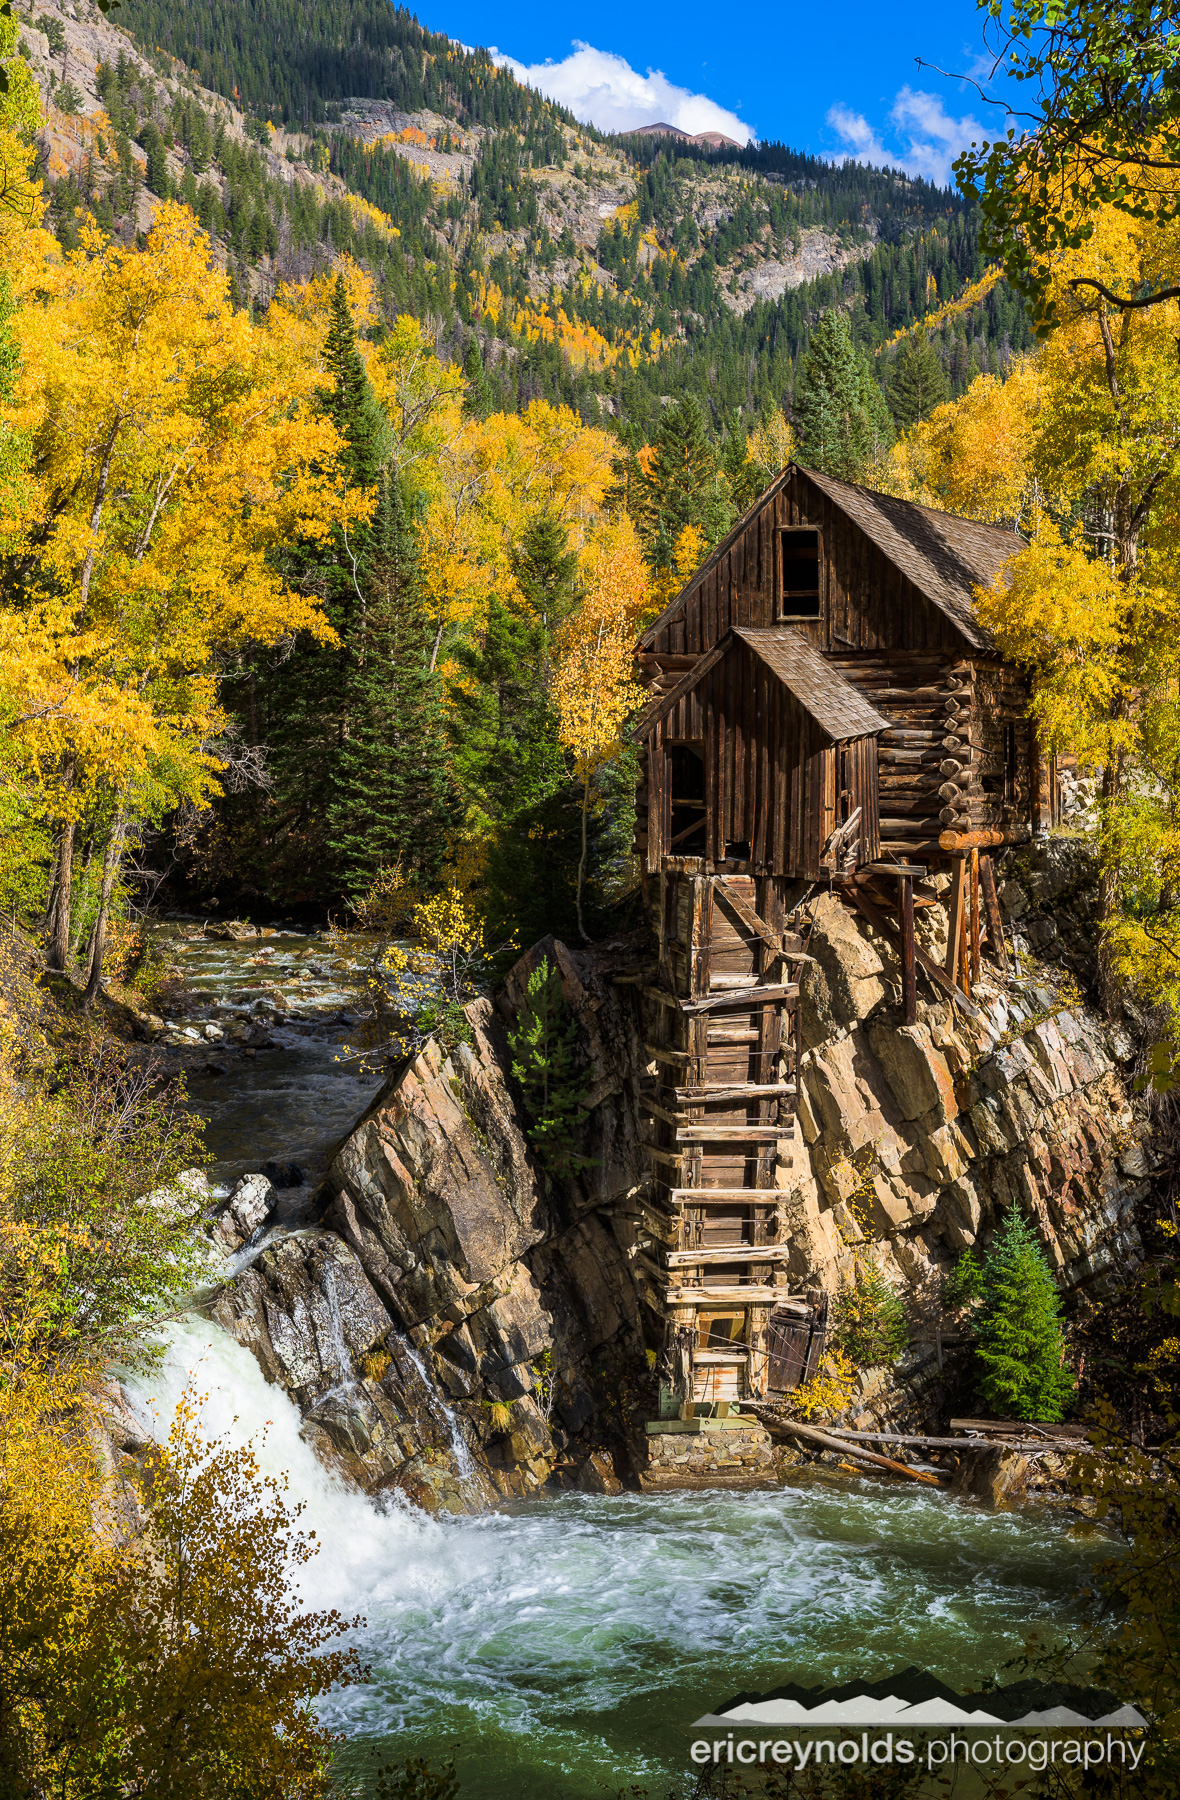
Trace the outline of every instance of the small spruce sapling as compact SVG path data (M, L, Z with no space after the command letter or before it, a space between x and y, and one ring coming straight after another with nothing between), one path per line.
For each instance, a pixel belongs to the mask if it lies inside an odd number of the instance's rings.
M530 976L515 1030L508 1033L514 1059L511 1072L520 1084L533 1121L529 1137L544 1168L553 1176L569 1176L591 1165L574 1147L579 1108L584 1096L576 1061L577 1023L564 998L560 969L544 958Z
M853 1281L841 1289L834 1306L835 1329L834 1342L848 1354L859 1367L868 1367L892 1362L908 1343L908 1329L903 1305L875 1262L867 1261L858 1264Z
M1014 1207L1007 1215L981 1268L981 1304L975 1318L976 1358L980 1368L979 1392L996 1416L1043 1422L1059 1421L1075 1389L1075 1378L1065 1365L1060 1296L1039 1241L1021 1214Z

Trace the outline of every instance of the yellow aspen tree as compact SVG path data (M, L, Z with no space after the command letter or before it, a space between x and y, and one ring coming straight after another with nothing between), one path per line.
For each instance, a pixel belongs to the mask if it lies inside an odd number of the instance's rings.
M428 498L421 533L423 582L441 635L449 627L479 629L492 594L509 600L515 591L512 558L530 520L545 513L566 527L571 548L580 552L601 512L611 476L612 442L604 432L585 426L573 410L536 400L520 415L494 414L483 420L467 420L439 458L437 484Z
M588 847L588 825L597 781L605 764L619 752L622 726L642 696L633 669L636 630L647 606L648 576L634 524L625 515L602 526L592 537L579 564L586 589L581 606L562 632L552 692L558 715L560 742L572 758L575 773L582 785L581 842L577 878L576 901L579 930L584 940L588 938L583 914Z
M226 275L211 262L208 243L184 207L161 206L142 252L87 234L78 253L44 271L42 290L30 290L11 321L21 356L20 373L0 417L31 445L27 489L3 526L3 551L25 572L23 591L4 610L0 643L30 646L50 703L40 718L26 721L36 755L57 791L58 877L50 960L64 967L69 939L69 867L80 788L94 796L120 839L131 815L159 814L183 798L202 805L217 782L217 656L235 644L274 642L297 629L330 636L317 600L289 588L275 567L274 552L293 539L323 537L342 517L363 517L369 502L345 491L337 470L338 435L314 405L316 372L278 337L231 309ZM101 973L101 951L91 959L90 991Z
M1101 778L1100 913L1105 935L1103 990L1110 997L1124 936L1140 937L1147 918L1154 941L1152 982L1175 985L1180 971L1180 911L1165 866L1180 810L1180 744L1175 699L1180 671L1180 610L1177 605L1177 539L1180 532L1180 379L1175 302L1117 313L1084 277L1121 292L1136 291L1175 250L1173 235L1106 208L1085 248L1060 255L1052 279L1057 325L1040 353L1040 400L1031 437L1030 463L1060 523L1034 515L1034 542L980 598L980 615L1006 656L1026 664L1034 675L1033 707L1047 750L1076 749ZM1153 838L1160 856L1145 855L1146 841Z

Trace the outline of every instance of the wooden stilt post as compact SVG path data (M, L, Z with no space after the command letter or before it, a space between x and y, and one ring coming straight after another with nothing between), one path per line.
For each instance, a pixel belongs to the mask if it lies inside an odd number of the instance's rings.
M901 922L902 993L904 1022L907 1026L915 1024L917 999L916 982L914 912L912 876L906 875L899 880L899 907Z
M991 856L981 856L980 861L980 883L991 951L1005 978L1009 976L1009 966L992 860Z
M952 856L952 886L948 903L948 938L945 965L946 973L952 982L958 983L961 943L963 936L964 886L964 858L960 853Z
M900 942L902 973L902 1000L905 1025L915 1024L917 1003L913 881L926 875L926 867L913 864L881 864L869 864L869 871L876 876L885 876L895 879L898 884L898 908L900 923Z
M970 879L970 973L972 981L977 982L980 977L980 853L976 847L971 850Z

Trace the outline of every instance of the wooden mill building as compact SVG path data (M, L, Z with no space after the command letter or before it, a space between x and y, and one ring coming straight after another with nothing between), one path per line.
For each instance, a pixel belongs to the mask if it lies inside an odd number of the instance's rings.
M637 838L659 945L659 977L645 992L648 1053L660 1075L651 1102L652 1248L640 1264L650 1304L666 1319L669 1387L684 1400L738 1400L790 1388L817 1367L827 1305L821 1295L792 1291L789 1246L775 1173L793 1135L798 1055L796 974L803 949L791 914L818 884L835 886L900 944L906 1017L913 1019L916 962L965 1005L979 964L982 892L998 954L1003 954L987 850L1049 824L1056 806L1053 775L1038 755L1024 675L1004 661L975 615L975 589L992 583L1024 542L1011 530L958 518L789 465L642 636L637 658L652 699L634 730L643 763ZM913 943L914 890L935 863L953 868L947 964L934 966Z

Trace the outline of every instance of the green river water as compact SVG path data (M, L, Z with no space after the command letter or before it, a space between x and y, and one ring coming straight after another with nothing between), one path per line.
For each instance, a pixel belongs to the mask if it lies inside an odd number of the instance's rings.
M226 1333L198 1319L173 1328L163 1368L138 1386L164 1418L195 1371L210 1431L265 1438L263 1462L286 1473L323 1550L302 1577L308 1603L365 1615L358 1636L372 1673L364 1685L331 1697L324 1714L351 1739L353 1756L455 1753L464 1800L610 1796L635 1782L656 1796L689 1770L687 1724L741 1690L884 1675L913 1662L961 1687L977 1687L1020 1652L1030 1629L1057 1630L1082 1616L1081 1590L1105 1540L1072 1531L1059 1514L990 1514L936 1491L812 1472L767 1492L607 1498L562 1494L472 1517L433 1520L408 1507L379 1508L334 1483L300 1436L297 1410ZM260 980L281 954L308 973L306 997L274 1035L275 1049L194 1082L194 1096L210 1117L212 1168L224 1177L298 1154L313 1169L373 1090L332 1060L347 1030L331 971L311 977L315 940L279 939ZM256 970L243 946L197 942L176 952L211 995L241 993Z

